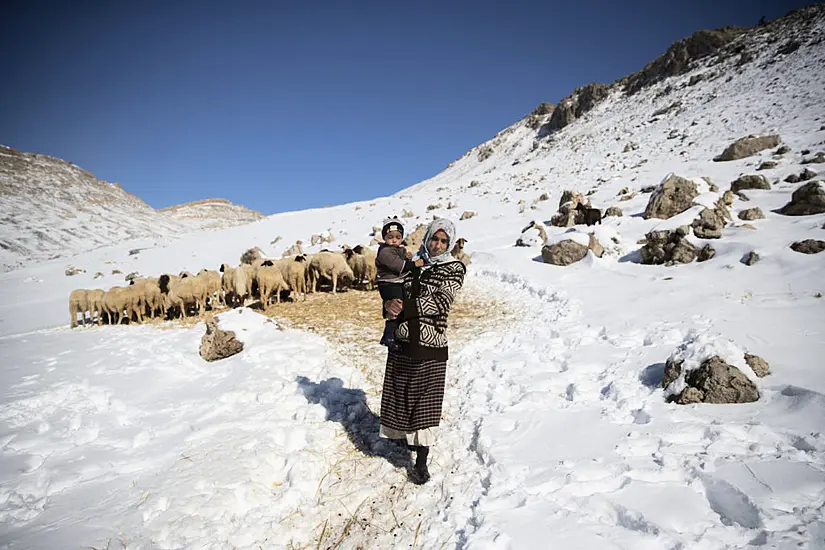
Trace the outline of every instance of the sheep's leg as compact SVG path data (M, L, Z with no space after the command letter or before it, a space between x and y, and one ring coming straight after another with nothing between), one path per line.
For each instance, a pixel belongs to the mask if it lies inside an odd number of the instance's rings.
M75 308L73 304L69 304L70 322L70 328L74 328L77 321L77 317Z
M333 296L336 292L337 288L337 280L338 276L337 272L332 271L332 290Z

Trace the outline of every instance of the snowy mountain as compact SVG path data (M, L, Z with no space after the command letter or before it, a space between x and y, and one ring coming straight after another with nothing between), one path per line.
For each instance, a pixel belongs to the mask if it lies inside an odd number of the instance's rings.
M265 217L261 213L248 209L242 205L235 205L224 199L206 199L161 209L160 211L180 221L193 222L197 229L220 229L257 221Z
M223 228L260 219L263 215L219 199L197 202L157 211L140 199L122 189L118 184L97 180L93 175L71 163L45 155L22 152L0 145L0 205L3 215L0 225L0 264L5 271L36 261L69 256L95 248L138 238L160 240L175 238L178 234L198 229Z
M544 105L431 178L388 198L270 216L252 224L186 235L161 243L134 241L75 255L70 262L86 271L67 278L65 260L48 260L0 275L0 373L0 542L9 548L104 547L143 548L712 548L825 548L825 277L825 253L800 253L794 243L825 240L825 212L785 216L783 208L804 185L825 205L825 110L825 7L820 4L757 28L702 32L677 44L643 70L613 84L584 87L556 106ZM253 245L276 257L299 239L311 253L311 236L329 230L338 243L368 243L374 226L391 211L405 216L411 227L440 215L454 219L473 261L450 318L450 358L442 424L430 454L432 479L425 486L410 485L400 460L405 456L376 435L386 350L380 347L375 293L353 291L274 306L267 314L245 307L218 315L222 328L233 330L246 346L239 355L208 365L197 355L204 324L161 323L69 329L65 306L71 289L124 285L120 271L154 275L237 263L242 252ZM667 400L688 370L715 356L736 367L758 391L758 401L737 404L678 404ZM681 225L680 249L714 249L706 260L655 266L642 263L642 248ZM552 225L568 191L580 192L596 208L619 207L596 227ZM647 215L674 172L697 191L680 212L665 219ZM546 246L566 240L588 243L591 231L603 249L567 266L544 264ZM767 147L727 162L718 157L736 140L748 136L779 136ZM770 374L759 378L744 354L758 354L770 364ZM668 360L684 366L680 379L664 388ZM718 227L702 225L714 211L724 218Z

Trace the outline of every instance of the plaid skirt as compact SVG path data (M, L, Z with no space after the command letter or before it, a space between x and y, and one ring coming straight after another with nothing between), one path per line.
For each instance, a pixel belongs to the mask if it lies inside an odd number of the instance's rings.
M440 422L445 387L446 369L446 361L427 359L412 359L401 353L389 351L383 385L380 414L380 424L385 427L404 432L411 432L437 426Z

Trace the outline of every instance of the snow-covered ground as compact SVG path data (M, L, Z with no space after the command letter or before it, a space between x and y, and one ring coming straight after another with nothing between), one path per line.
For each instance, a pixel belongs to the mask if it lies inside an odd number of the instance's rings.
M306 547L375 548L825 548L825 254L794 253L788 245L805 238L825 239L825 214L787 218L775 212L800 184L783 184L785 176L802 171L802 150L825 151L825 49L813 42L825 32L822 20L798 50L778 57L769 33L758 36L758 58L738 68L735 58L698 69L625 98L616 92L583 118L534 146L535 133L521 121L492 140L492 156L480 162L475 149L437 176L389 198L274 216L249 225L181 237L162 246L137 240L70 258L87 273L65 277L66 261L46 262L0 275L0 543L9 548L283 548ZM296 240L330 229L340 243L367 243L372 226L405 208L415 212L410 224L472 210L478 215L456 223L473 259L460 300L481 304L477 322L453 331L444 418L431 458L433 479L425 486L411 486L399 464L405 453L376 438L382 354L373 334L364 333L363 365L352 360L352 341L287 328L248 309L221 314L221 325L236 331L246 345L241 355L208 365L197 355L204 324L68 328L67 295L72 288L108 288L133 270L147 276L233 263L252 245L275 257ZM637 241L648 231L674 223L641 217L650 194L619 202L619 190L641 191L672 172L688 177L708 176L723 192L738 175L753 172L772 150L734 162L711 161L736 137L777 132L791 149L767 175L772 190L747 190L748 202L737 198L712 260L673 267L639 265ZM738 405L667 404L661 384L665 360L679 349L755 353L770 362L772 374L758 380L759 402ZM606 218L596 234L611 244L606 255L563 267L541 264L539 247L513 247L524 225L551 217L565 188L587 192L596 207L619 205L625 216ZM735 214L756 205L767 215L749 230ZM752 249L762 257L753 267L739 262ZM691 76L710 72L719 75L688 86ZM682 105L657 118L652 112L679 101ZM568 230L548 227L551 240Z

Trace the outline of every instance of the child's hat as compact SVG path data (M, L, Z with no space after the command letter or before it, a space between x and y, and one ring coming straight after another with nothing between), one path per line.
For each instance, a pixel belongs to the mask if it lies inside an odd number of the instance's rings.
M402 222L395 216L391 218L386 218L383 223L381 234L382 238L386 238L386 234L390 231L396 231L400 232L401 236L404 237L404 227Z

